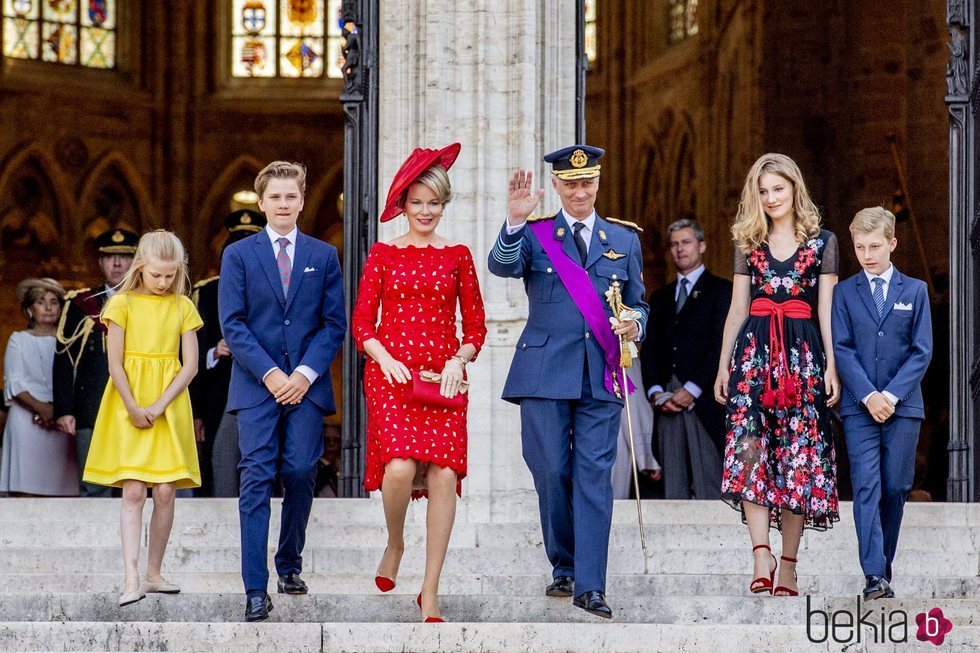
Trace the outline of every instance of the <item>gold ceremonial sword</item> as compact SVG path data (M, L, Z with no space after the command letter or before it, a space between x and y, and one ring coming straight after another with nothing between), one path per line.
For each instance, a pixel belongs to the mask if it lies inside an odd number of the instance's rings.
M622 378L621 391L624 402L624 410L626 411L632 473L641 543L644 562L644 573L649 575L648 562L649 557L645 538L645 531L643 519L637 468L632 420L629 407L628 379L626 369L633 366L633 348L623 335L619 337L621 350L620 367ZM619 282L614 280L606 294L607 302L617 320L622 320L624 313L634 312L634 309L623 304Z

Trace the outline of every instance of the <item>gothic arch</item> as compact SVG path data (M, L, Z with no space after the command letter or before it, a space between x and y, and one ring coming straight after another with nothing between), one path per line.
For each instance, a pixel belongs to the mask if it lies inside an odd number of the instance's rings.
M122 226L138 232L160 223L149 191L143 180L143 174L118 150L109 150L97 158L81 183L78 199L79 214L79 237L87 240L108 227ZM115 213L106 215L110 210Z
M25 166L29 166L33 163L43 174L50 187L53 194L53 198L57 205L57 216L60 222L68 221L71 217L73 206L72 198L68 183L60 172L54 160L42 149L35 143L25 142L14 147L13 152L0 166L0 198L8 192L9 185Z
M231 209L226 206L222 207L218 204L240 188L244 178L248 178L247 188L252 189L251 182L264 165L258 158L250 154L241 154L228 163L215 180L211 183L196 220L190 225L192 242L191 248L192 264L199 259L204 265L194 265L195 274L207 270L211 272L216 270L218 258L225 241L224 219Z

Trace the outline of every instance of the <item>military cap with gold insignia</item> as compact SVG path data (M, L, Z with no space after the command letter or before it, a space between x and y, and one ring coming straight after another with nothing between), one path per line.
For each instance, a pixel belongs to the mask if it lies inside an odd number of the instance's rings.
M606 153L603 149L586 145L574 145L551 152L543 157L544 161L552 164L552 174L559 179L567 181L597 177L600 173L600 167L598 160Z
M239 209L228 214L225 219L225 226L229 233L228 243L236 242L247 236L252 235L260 231L265 227L267 220L264 214L253 210L245 209Z
M100 256L109 256L119 254L131 256L135 254L139 240L139 236L134 232L124 229L111 229L101 234L94 239L95 246Z

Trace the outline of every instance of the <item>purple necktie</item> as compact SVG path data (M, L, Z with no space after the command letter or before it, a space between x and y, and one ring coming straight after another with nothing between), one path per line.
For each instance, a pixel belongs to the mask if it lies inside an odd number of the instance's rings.
M291 269L291 261L287 251L287 247L290 242L288 238L282 237L276 240L280 247L277 258L277 265L282 285L284 296L288 296L288 290L290 281Z

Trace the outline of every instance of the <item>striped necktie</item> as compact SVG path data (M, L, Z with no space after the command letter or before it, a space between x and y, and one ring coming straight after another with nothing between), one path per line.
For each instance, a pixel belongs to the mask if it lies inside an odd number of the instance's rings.
M288 238L282 237L277 240L279 247L279 251L277 257L277 265L282 285L284 296L288 296L292 263L287 251L287 247L290 242Z
M873 296L874 301L878 314L879 318L883 315L883 311L885 302L885 298L883 288L885 281L882 277L875 277L871 280L874 285Z

